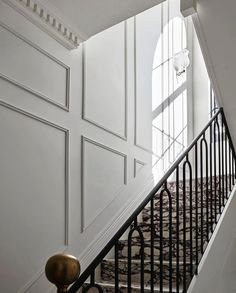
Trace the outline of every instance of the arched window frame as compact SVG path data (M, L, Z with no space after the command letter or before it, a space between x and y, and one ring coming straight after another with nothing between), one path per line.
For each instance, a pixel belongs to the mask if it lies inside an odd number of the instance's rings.
M158 93L158 89L156 92L153 86L152 117L152 132L153 166L156 166L164 171L170 166L187 145L189 128L188 130L188 119L187 115L190 98L188 91L188 85L189 75L185 72L183 76L177 77L174 71L173 64L173 58L175 54L188 47L187 28L184 19L179 16L169 19L169 14L167 24L164 24L164 19L162 19L162 33L157 44L153 65L153 85L154 85L155 79L154 71L159 67L160 68L159 77L161 74L161 94L159 88L159 95L161 95L161 101L154 101L155 97L154 95ZM181 117L182 121L181 130L176 132L176 117L177 113L175 107L178 99L182 99L182 115ZM176 35L175 26L176 21L181 23L181 48L174 48ZM162 16L165 12L165 8L168 14L169 12L169 0L163 6L163 11ZM166 85L165 77L168 80ZM156 84L160 87L160 82Z

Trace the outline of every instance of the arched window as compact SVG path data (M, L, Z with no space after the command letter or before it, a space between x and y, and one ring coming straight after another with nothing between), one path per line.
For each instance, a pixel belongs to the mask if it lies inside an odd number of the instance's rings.
M152 73L152 138L153 166L157 166L157 170L161 170L162 172L168 168L187 145L187 76L186 72L182 72L182 74L177 75L173 65L173 60L176 55L177 54L185 49L187 45L186 30L184 20L179 17L175 17L166 24L158 41L154 57Z

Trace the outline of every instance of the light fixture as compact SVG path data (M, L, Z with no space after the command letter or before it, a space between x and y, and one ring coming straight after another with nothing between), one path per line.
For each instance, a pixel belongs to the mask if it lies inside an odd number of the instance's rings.
M184 72L185 73L187 68L190 64L189 55L189 51L187 49L183 49L183 50L177 53L173 56L173 63L175 71L177 76L181 76Z

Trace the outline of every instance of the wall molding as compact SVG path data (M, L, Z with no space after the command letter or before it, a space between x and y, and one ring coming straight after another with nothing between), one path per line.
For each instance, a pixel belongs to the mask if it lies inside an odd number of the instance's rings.
M68 50L76 49L79 45L79 44L88 38L83 35L73 30L67 25L57 16L36 0L1 0L3 1L15 10L26 18L31 22L57 41Z
M131 200L127 203L126 207L122 207L122 208L114 217L114 221L110 221L110 222L101 232L96 238L88 247L78 258L80 261L82 268L82 273L91 262L101 251L108 242L120 228L123 224L142 201L147 194L152 190L155 184L152 175L145 180L145 184L142 185L142 189L137 195L133 196ZM135 180L133 184L137 184Z
M64 241L64 245L57 251L62 253L66 251L68 247L69 243L69 130L52 122L40 117L9 104L1 100L0 101L0 106L20 114L37 121L42 123L48 126L56 129L65 133L65 221L64 234L65 232ZM17 292L20 293L25 293L41 278L44 273L44 266L34 274L34 276Z
M82 97L82 119L109 133L122 139L126 141L127 141L128 125L128 98L127 77L128 75L127 72L127 23L128 22L124 21L124 93L125 91L124 100L125 112L124 119L124 123L125 125L124 130L124 134L122 135L106 127L90 118L86 115L86 70L87 72L86 65L86 47L84 44L82 47L83 54L82 61L82 68L83 66L82 75L83 92Z
M127 185L128 177L128 172L127 167L128 169L127 159L127 155L113 148L107 146L101 143L91 139L82 135L81 138L81 230L82 234L88 227L92 225L96 219L108 206L112 204L112 203L124 188L123 186L116 192L112 200L108 202L106 206L103 207L103 208L88 225L85 225L85 216L84 212L85 206L85 193L84 195L85 184L84 180L85 178L84 174L85 162L84 158L85 152L85 143L87 142L97 147L113 153L124 158L124 168L123 173L124 171L124 183L125 187Z
M0 106L15 112L32 119L63 132L64 132L65 136L65 168L64 172L65 180L65 192L64 190L65 196L65 220L64 235L65 233L64 242L64 246L67 247L69 242L69 130L65 128L33 114L14 106L7 103L1 100L0 101Z
M143 167L147 164L145 163L144 162L139 160L135 158L134 159L134 177L135 179L138 173L137 170L137 164L139 164L143 166Z
M65 105L61 104L39 92L7 76L0 72L0 78L24 90L45 101L66 111L69 111L70 89L70 67L65 64L58 59L47 52L26 38L2 22L0 20L0 27L1 27L34 49L48 58L54 62L58 65L64 68L66 72L66 88Z

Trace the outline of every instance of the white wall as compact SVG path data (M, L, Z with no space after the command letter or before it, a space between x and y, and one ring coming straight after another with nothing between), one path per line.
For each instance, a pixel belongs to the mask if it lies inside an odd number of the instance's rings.
M236 142L235 113L236 109L235 96L235 72L236 64L235 51L236 43L235 16L234 12L236 8L236 2L229 0L222 1L220 0L197 0L197 13L193 17L195 27L200 40L200 44L204 54L204 58L207 65L208 70L218 102L218 105L224 108L233 141Z
M192 60L193 63L192 68L192 82L193 104L193 112L192 110L193 116L193 132L195 138L205 126L209 120L209 114L210 108L209 110L210 87L210 82L207 71L205 63L197 37L197 36L193 27L193 38L192 43L193 41Z
M199 274L198 276L194 278L192 282L188 291L190 293L225 293L223 292L231 293L235 292L236 282L235 276L236 272L236 252L235 248L236 244L236 229L235 227L236 215L235 211L236 207L236 191L235 188L229 201L216 230L210 242L209 247L207 250L207 254L200 265Z
M161 11L159 6L153 9L93 37L77 50L68 51L3 2L0 1L0 163L0 183L1 193L0 216L0 267L1 290L6 293L19 292L47 292L49 285L44 276L44 266L48 257L58 252L67 251L79 257L83 270L154 185L151 169L151 153L145 149L151 147L151 124L144 127L142 123L150 123L151 107L150 85L151 79L152 59L161 30L160 23Z

